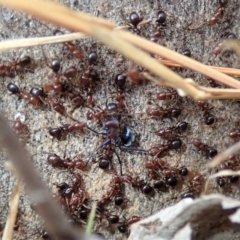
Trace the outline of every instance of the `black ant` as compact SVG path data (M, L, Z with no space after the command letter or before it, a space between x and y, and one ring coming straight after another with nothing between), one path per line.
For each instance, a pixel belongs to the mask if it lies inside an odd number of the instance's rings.
M58 192L60 196L66 203L67 207L68 207L70 212L72 213L78 208L81 206L83 206L87 198L87 195L85 191L81 187L82 183L82 179L80 175L79 174L75 174L71 180L71 184L64 183L64 182L58 185Z
M123 224L122 222L122 224L118 226L118 230L122 233L124 233L128 230L129 226L133 224L134 223L139 222L141 219L141 217L137 216L133 216L130 218L125 220Z
M199 139L195 138L192 140L192 144L198 149L204 152L205 152L206 156L212 158L218 154L218 151L215 149L201 142Z
M182 55L189 57L191 57L191 51L189 49L185 49L182 53Z
M223 17L224 12L226 5L227 7L228 1L229 0L219 0L218 3L219 1L219 6L215 12L213 17L210 18L207 22L209 26L213 26L213 25L217 24L217 21L218 23L220 17Z
M102 132L100 133L104 136L104 140L103 143L97 148L100 149L105 149L105 154L102 155L105 156L100 159L99 166L104 169L108 167L109 166L109 162L112 157L112 151L117 157L118 161L120 165L120 172L122 176L122 163L120 158L116 150L115 151L115 147L117 147L122 150L131 151L137 151L146 152L145 150L133 148L130 147L132 143L133 139L133 136L130 128L126 126L123 129L122 133L119 135L118 131L116 131L119 127L119 122L115 117L111 116L107 116L105 121L104 124L104 128ZM111 146L113 145L114 147Z

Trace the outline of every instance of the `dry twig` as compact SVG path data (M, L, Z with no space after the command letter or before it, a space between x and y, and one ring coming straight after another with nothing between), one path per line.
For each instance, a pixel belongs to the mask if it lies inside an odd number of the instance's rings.
M82 232L77 231L70 226L65 218L62 213L60 206L54 201L49 192L44 185L41 180L41 179L35 170L26 151L19 143L16 136L12 132L5 119L0 115L0 142L7 150L11 160L18 173L22 178L26 185L29 192L30 199L36 204L36 210L40 216L44 219L47 230L54 236L58 239L67 240L65 239L73 240L77 240L82 239L83 235Z
M207 93L196 87L196 86L185 81L180 76L157 62L157 61L127 42L128 41L144 49L158 54L164 57L175 59L179 58L179 61L184 61L186 65L190 64L192 66L186 66L192 69L200 69L199 72L205 72L210 77L218 80L234 87L240 88L240 83L232 78L210 68L193 60L176 53L129 33L121 31L111 31L108 29L113 29L114 26L104 20L99 20L99 23L95 17L94 21L88 20L91 18L76 12L72 11L61 5L45 1L33 0L29 2L25 2L24 0L0 0L0 2L15 9L24 11L44 20L50 21L59 25L83 32L98 39L137 63L163 79L169 86L177 89L181 89L181 92L190 96L195 99L211 99L211 94ZM161 85L163 81L157 80L157 84ZM52 11L42 11L42 9L48 9Z
M218 71L222 73L231 75L240 76L240 69L230 68L221 67L215 66L209 66L209 65L207 66ZM177 67L184 68L186 67L181 64L168 60L158 59L159 62L167 66L172 67Z

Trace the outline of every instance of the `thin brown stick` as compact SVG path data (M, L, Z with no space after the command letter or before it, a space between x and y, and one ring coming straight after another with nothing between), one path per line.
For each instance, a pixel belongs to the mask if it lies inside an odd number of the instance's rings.
M205 92L205 95L201 97L202 100L213 99L239 99L240 97L240 90L236 89L218 89L212 88L202 87L198 85L190 79L185 79L186 81L191 80L189 81L190 85L192 83L195 87L204 92ZM143 73L144 76L149 80L153 82L156 82L157 80L147 73ZM178 94L181 96L186 96L179 90L178 89ZM168 86L168 84L163 81L162 82L162 86Z
M44 219L47 230L54 236L58 239L64 240L68 239L73 240L80 240L83 236L82 232L77 231L70 226L65 218L62 213L60 206L54 201L49 192L44 185L41 180L41 179L35 170L31 160L26 151L19 143L16 136L12 132L5 119L0 115L0 142L8 152L11 160L18 173L22 178L26 185L29 193L30 198L32 202L36 204L36 210L40 216Z
M235 154L240 151L240 142L237 142L237 143L230 147L213 158L207 165L207 167L212 168L216 166L221 163L221 162L225 160L231 155Z
M154 43L135 35L122 31L118 31L116 30L118 36L119 36L131 43L151 53L156 54L164 58L180 64L184 66L185 67L203 74L215 80L223 83L229 86L240 89L240 82L231 77L228 76L213 69L206 65L205 65L176 52L170 50L158 44Z
M221 67L215 66L209 66L209 67L225 74L233 75L238 76L240 76L240 69L230 68ZM181 64L168 60L158 59L159 62L167 66L172 67L177 67L184 68L186 67Z
M240 99L240 90L236 89L220 89L203 87L199 86L199 89L205 91L207 93L211 94L211 96L210 98L206 97L205 99L203 96L202 100L213 99Z

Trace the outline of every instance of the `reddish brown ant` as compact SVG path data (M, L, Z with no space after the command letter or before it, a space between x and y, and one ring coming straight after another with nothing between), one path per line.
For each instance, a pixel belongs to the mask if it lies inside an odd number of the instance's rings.
M13 128L15 132L19 135L27 129L26 125L24 124L25 118L25 116L19 113L17 115L16 113L15 119L13 124Z
M148 108L146 112L147 112L147 115L151 116L149 117L158 118L160 117L165 118L175 118L179 117L179 116L181 113L181 109L175 108L164 109L164 108L157 106L159 107Z
M204 180L202 175L198 172L188 172L189 177L187 178L187 182L188 192L187 192L183 194L182 198L193 198L197 197L201 193L203 185L203 180Z
M15 61L5 64L1 64L0 67L0 74L2 74L6 72L7 71L14 69L14 68L17 69L23 68L27 66L31 63L31 58L28 56L24 56L19 59Z
M7 86L8 91L15 95L17 95L19 98L27 100L29 103L35 106L39 104L41 102L40 98L36 95L32 94L32 91L29 93L22 91L18 88L18 86L13 83L9 83Z
M234 129L232 130L228 133L228 136L233 139L238 139L240 136L240 131L238 129Z
M87 104L92 104L93 88L93 83L99 79L99 77L96 71L90 67L88 67L84 72L82 76L80 78L80 85L86 88L87 93L87 97L86 100Z
M122 194L123 184L122 184L123 182L121 178L122 177L116 176L118 175L113 175L110 183L110 187L105 194L104 198L101 199L99 203L101 205L103 205L109 203L113 198L118 196Z
M146 78L140 73L135 69L131 69L128 74L128 75L130 79L131 84L135 85L136 84L143 84L146 80Z
M86 193L81 187L82 183L82 179L80 175L79 174L75 174L72 179L71 182L71 184L63 183L62 183L57 186L58 188L58 192L60 196L60 197L64 199L66 204L69 209L70 212L72 213L78 208L82 206L87 198L87 194Z
M201 151L205 152L206 156L212 158L218 154L218 151L215 149L201 142L199 139L195 138L192 141L192 143L195 147Z
M156 97L158 100L166 100L171 99L175 96L177 96L177 92L176 90L172 90L170 91L163 91L157 92Z
M165 152L169 150L169 145L162 145L158 146L154 146L149 149L148 152L151 156L162 156L164 152Z
M181 148L182 144L182 143L181 139L177 138L173 138L168 141L168 144L158 146L154 146L149 149L148 152L150 155L155 156L161 156L165 151L172 150L176 150L180 148Z
M215 121L215 116L210 113L210 111L213 109L209 107L208 103L207 103L204 101L199 100L197 101L196 102L199 107L204 113L204 121L206 125L212 125Z
M65 124L62 126L53 128L49 128L49 133L52 137L57 139L58 140L59 140L64 136L69 133L76 131L80 131L84 129L86 127L87 127L85 123L76 123L71 125L69 124Z
M155 135L160 136L160 137L169 139L170 137L172 138L175 134L175 136L187 130L188 127L188 123L184 121L180 122L179 123L179 124L173 127L166 128L157 130L155 131Z
M219 6L215 12L213 17L210 18L207 22L209 26L213 26L213 25L217 24L221 16L222 18L224 13L224 12L226 5L227 7L228 1L229 0L220 0L218 1L220 6Z
M143 194L147 195L151 195L153 192L153 187L152 187L147 183L143 180L139 180L136 178L131 177L130 175L125 174L121 176L122 181L128 184L131 184L132 186L132 187L136 188L142 192Z
M81 49L77 47L76 46L76 45L71 42L64 42L65 47L73 54L73 56L79 59L83 58L84 55L82 49Z
M80 170L84 169L85 165L85 163L84 161L80 159L74 160L74 161L69 158L67 158L61 159L58 155L54 154L50 154L47 159L48 163L55 167L73 168L80 169Z

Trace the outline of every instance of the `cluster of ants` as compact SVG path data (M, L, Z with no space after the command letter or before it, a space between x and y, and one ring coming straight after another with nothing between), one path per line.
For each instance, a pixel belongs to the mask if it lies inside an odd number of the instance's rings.
M177 152L182 151L182 135L191 128L187 121L180 121L173 126L154 130L154 134L166 142L162 144L156 144L148 149L144 149L134 146L134 132L127 124L123 125L121 119L124 113L128 114L124 94L128 84L136 85L146 81L142 73L132 68L128 74L122 73L116 74L114 78L115 96L112 102L106 102L104 108L95 108L96 104L94 100L95 85L99 84L100 78L97 70L98 56L96 52L90 52L87 57L88 65L81 74L74 65L60 74L61 64L60 59L52 59L49 66L55 75L53 80L45 83L40 87L34 87L27 92L19 88L15 83L11 82L7 85L7 90L12 94L34 106L49 108L70 119L75 123L54 127L48 127L48 133L54 139L60 141L71 133L85 130L101 137L101 142L95 151L86 161L79 159L62 158L54 153L48 154L47 161L52 167L69 169L71 173L76 169L82 171L87 171L89 164L97 158L97 162L100 169L113 172L109 187L102 198L98 200L95 220L100 221L106 220L110 225L117 225L119 232L129 234L129 226L142 218L134 215L122 221L119 216L110 212L105 208L112 202L117 208L124 208L128 202L123 192L126 184L149 197L153 197L155 192L165 192L185 182L185 191L181 198L198 197L202 190L204 182L203 176L197 171L190 170L185 166L172 166L163 158L171 152ZM57 184L57 190L56 199L60 200L65 210L75 224L86 223L90 211L88 204L91 200L84 188L82 176L78 173L73 173L69 183L63 182ZM139 152L146 156L145 169L152 183L123 172L121 157L118 150L123 151ZM148 107L144 113L149 118L157 120L167 118L171 120L178 119L181 114L181 108L171 107L167 108L157 105ZM31 64L30 56L25 56L14 62L0 65L0 73L5 74L13 70L19 71ZM217 150L197 138L192 138L191 145L207 158L212 158L218 154ZM217 122L209 104L204 101L195 101L196 106L203 112L204 125L213 125ZM167 16L165 12L158 11L155 29L150 37L150 41L157 42L160 36L160 30L166 23ZM133 34L142 35L138 25L144 20L135 12L131 12L129 18ZM158 91L155 96L157 100L162 102L177 98L177 92L171 89ZM207 22L209 26L215 25L223 15L228 1L219 1L219 7L212 18ZM65 42L64 46L75 58L83 60L84 56L83 50L71 42ZM236 156L232 156L216 170L229 169L235 170L239 167ZM84 107L88 109L85 122L79 122L71 116L74 111ZM228 183L233 183L239 180L237 176L230 177L219 177L217 181L218 187L224 187ZM17 117L12 127L20 135L24 128L24 123ZM233 129L229 133L229 138L236 139L240 137L240 130ZM96 121L102 126L99 132L88 125L90 121ZM69 114L63 104L67 98L71 101L73 108ZM120 174L111 166L115 155L119 164ZM191 51L187 48L182 53L191 58ZM232 33L225 37L235 37ZM59 30L54 34L62 34Z

